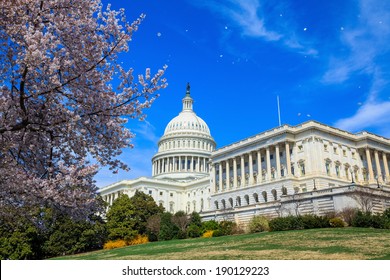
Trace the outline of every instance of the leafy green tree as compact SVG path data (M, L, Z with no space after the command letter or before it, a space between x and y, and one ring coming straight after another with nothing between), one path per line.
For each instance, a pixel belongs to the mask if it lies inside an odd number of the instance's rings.
M25 210L30 212L25 216L15 215L14 219L0 220L0 259L42 259L55 256L88 251L102 248L106 238L106 231L105 224L101 217L92 214L86 219L75 220L69 215L60 212L61 210L44 207L37 209L30 209L26 208Z
M119 239L130 240L134 238L138 234L147 234L147 223L149 218L163 212L163 208L157 205L151 196L139 191L136 191L135 195L130 198L126 195L121 195L115 200L107 213L107 226L109 234L108 237L111 240Z
M87 220L74 220L68 215L62 215L57 217L51 227L47 238L43 245L43 249L46 257L51 257L61 255L65 255L79 253L99 249L101 249L107 237L107 231L104 223L100 216L92 216Z
M178 233L180 229L173 223L172 219L173 215L172 214L168 212L164 212L161 216L160 230L159 235L159 240L169 240L177 238Z
M113 203L106 215L107 221L108 239L113 240L119 239L130 240L135 237L138 232L135 228L136 222L134 218L135 212L132 206L130 199L127 195L120 195Z
M147 222L150 217L154 215L163 213L165 209L161 206L158 206L152 197L149 195L137 190L134 195L130 198L130 202L131 206L134 211L133 217L134 221L134 226L136 230L137 230L139 234L145 234L147 230Z
M192 212L190 218L190 225L195 225L199 227L200 229L202 225L202 223L201 218L199 214L200 213L194 212Z

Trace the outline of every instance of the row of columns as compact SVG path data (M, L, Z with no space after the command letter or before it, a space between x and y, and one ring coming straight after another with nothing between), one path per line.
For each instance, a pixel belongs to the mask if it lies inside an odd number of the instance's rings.
M209 152L213 151L215 147L211 142L207 141L208 142L196 140L168 140L159 144L159 151L170 151L173 149L181 149L185 148L190 149L197 149L197 150L201 149L205 151L209 151Z
M368 172L370 181L375 181L373 180L377 179L382 182L384 176L389 180L390 178L388 161L387 160L387 156L385 152L382 152L382 159L384 168L383 172L382 170L380 162L379 152L378 150L374 150L374 157L376 170L376 174L374 176L374 172L373 163L371 157L371 153L370 149L366 146L365 150L367 165Z
M121 193L121 191L117 191L119 192L115 192L104 196L103 199L104 201L108 203L109 206L111 206L115 199L117 199Z
M204 157L196 156L173 156L171 157L162 158L154 161L152 167L152 174L153 176L165 173L178 172L200 172L205 173L209 172L208 163L208 158Z
M263 148L259 150L250 152L239 156L232 159L233 165L233 188L238 188L238 176L242 177L241 178L241 185L243 185L242 183L245 179L246 174L245 165L245 160L246 154L248 157L248 184L251 185L255 183L254 178L253 153L255 153L257 165L257 176L262 176L261 163L261 157ZM231 185L230 184L230 159L227 160L218 162L218 163L214 163L213 173L212 175L214 179L214 188L222 190L224 186L223 181L223 165L225 165L226 173L225 171L227 186ZM275 153L276 168L275 175L275 180L281 176L281 172L280 149L279 144L274 145ZM286 157L286 175L292 174L291 169L290 145L287 141L284 146ZM266 176L270 176L272 171L270 153L271 146L265 147L266 175ZM237 164L238 166L237 158L240 163L240 168L241 172L237 175L238 171ZM216 180L216 171L215 167L218 164L218 180Z

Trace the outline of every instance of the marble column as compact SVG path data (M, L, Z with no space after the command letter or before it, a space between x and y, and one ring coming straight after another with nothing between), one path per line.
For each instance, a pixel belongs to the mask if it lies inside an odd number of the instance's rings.
M365 151L366 151L366 156L368 168L369 174L369 181L374 181L374 176L372 163L371 158L370 151L368 147L367 147Z
M267 172L266 176L266 180L270 180L271 176L271 172L270 155L270 147L266 147L266 166L267 164L266 168Z
M226 184L228 189L230 189L230 167L229 160L230 159L226 160Z
M244 155L241 155L241 185L239 186L243 187L245 184L245 164Z
M211 172L212 184L212 188L213 188L215 193L217 192L216 179L216 166L217 165L213 164L211 166Z
M386 179L389 183L390 182L390 178L389 169L386 153L384 151L382 154L382 158L384 166L384 168Z
M233 188L236 189L237 187L237 161L235 157L233 159Z
M286 142L285 145L286 158L287 176L291 176L292 175L291 172L291 162L290 151L290 147L288 142Z
M379 159L379 155L377 150L375 150L374 153L376 169L377 176L379 181L382 181L382 172L380 163Z
M257 152L257 183L261 182L262 175L261 160L261 153L259 149Z
M253 185L253 163L252 152L250 152L248 157L249 165L249 185Z
M222 191L223 189L223 175L222 162L219 162L219 190Z
M278 143L275 147L276 161L276 173L277 173L275 177L277 179L279 179L281 176L281 172L280 155L279 147Z

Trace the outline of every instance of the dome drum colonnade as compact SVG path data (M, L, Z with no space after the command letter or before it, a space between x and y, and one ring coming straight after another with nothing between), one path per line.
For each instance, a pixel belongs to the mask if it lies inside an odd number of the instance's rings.
M193 110L193 100L190 94L190 87L188 83L186 94L182 101L183 108L179 115L172 119L166 127L165 131L158 144L158 153L152 158L152 175L156 178L185 179L189 177L201 177L208 176L210 171L209 164L209 158L216 145L214 140L211 136L210 131L207 125L201 118L197 116Z

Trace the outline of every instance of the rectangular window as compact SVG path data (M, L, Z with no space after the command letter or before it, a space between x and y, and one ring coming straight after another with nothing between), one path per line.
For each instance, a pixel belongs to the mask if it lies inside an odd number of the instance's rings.
M300 166L301 174L302 176L305 175L305 165L302 163Z
M271 161L273 158L273 154L271 154L270 157Z
M149 192L149 195L152 195L152 190L149 190L148 194Z

